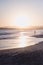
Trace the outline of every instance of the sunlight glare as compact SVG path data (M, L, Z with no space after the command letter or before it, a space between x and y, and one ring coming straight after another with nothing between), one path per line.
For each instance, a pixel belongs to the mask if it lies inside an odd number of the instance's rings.
M26 44L27 40L26 36L22 35L24 34L22 32L19 38L20 39L19 46L20 47L26 47Z
M30 24L30 22L29 24L30 20L28 21L29 18L26 16L17 16L15 20L15 26L19 27L20 28L25 28L29 26Z

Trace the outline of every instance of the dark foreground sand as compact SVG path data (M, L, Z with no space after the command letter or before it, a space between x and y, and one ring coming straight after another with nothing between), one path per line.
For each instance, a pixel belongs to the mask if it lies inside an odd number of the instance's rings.
M43 65L43 41L35 45L29 47L16 49L3 50L0 50L0 65Z

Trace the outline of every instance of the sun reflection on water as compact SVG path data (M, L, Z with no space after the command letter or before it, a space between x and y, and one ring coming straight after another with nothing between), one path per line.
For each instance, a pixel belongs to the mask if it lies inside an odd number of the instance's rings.
M27 41L27 36L24 35L22 31L20 34L19 41L19 47L26 47L27 43L26 45Z

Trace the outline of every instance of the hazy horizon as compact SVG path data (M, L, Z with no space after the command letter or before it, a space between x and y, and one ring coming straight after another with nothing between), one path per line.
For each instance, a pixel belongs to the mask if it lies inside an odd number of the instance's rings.
M7 27L13 26L11 27L19 26L19 28L22 24L23 27L27 26L29 27L32 26L43 26L43 0L0 0L0 27L2 27L9 26ZM23 23L21 23L21 22L22 22ZM24 25L25 26L23 26L23 25Z

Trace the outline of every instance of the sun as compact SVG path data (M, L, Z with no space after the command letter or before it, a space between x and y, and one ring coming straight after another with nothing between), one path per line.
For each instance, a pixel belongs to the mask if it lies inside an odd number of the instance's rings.
M32 22L31 23L31 18L26 15L22 15L24 14L20 15L22 14L18 15L14 16L16 17L13 16L11 22L10 21L10 26L16 27L21 29L22 28L26 28L30 26L31 26Z
M15 22L15 26L20 28L24 28L28 27L29 23L28 22L28 17L24 16L18 16L17 18L16 16Z

